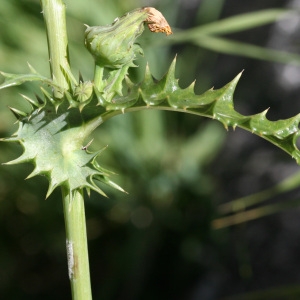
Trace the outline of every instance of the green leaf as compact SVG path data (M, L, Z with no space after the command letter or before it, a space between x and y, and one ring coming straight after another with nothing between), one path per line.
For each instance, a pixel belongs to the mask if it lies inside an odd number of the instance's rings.
M29 177L41 174L47 176L50 182L47 196L58 186L64 186L72 194L81 189L93 190L105 196L103 191L96 185L95 180L100 181L122 191L124 190L108 179L111 172L104 169L97 163L96 158L103 150L91 154L87 149L89 144L86 140L95 128L111 117L122 113L150 109L166 110L193 114L217 120L223 124L226 129L239 127L255 134L267 140L288 153L300 164L300 152L296 145L300 132L299 128L300 114L285 120L271 121L266 118L267 111L253 115L245 116L235 110L233 100L234 91L241 76L241 72L233 80L220 89L211 89L200 95L194 94L194 83L184 89L179 86L175 74L176 61L175 58L166 75L159 81L153 78L147 66L144 79L141 83L134 84L128 79L123 83L127 88L127 94L123 96L118 95L109 102L103 101L101 92L94 88L91 98L85 105L79 108L71 104L75 101L70 94L65 93L65 97L58 103L42 88L45 100L41 103L30 100L36 108L29 114L25 114L16 109L11 109L19 120L19 129L15 135L3 140L9 142L19 142L24 148L23 155L8 164L31 162L36 166Z
M285 151L290 155L300 164L300 152L296 144L300 132L299 128L300 114L288 119L275 121L268 120L266 116L267 111L262 112L254 115L246 116L239 113L234 109L233 96L236 86L240 78L241 73L225 86L217 90L211 89L200 95L196 95L193 90L193 84L189 87L185 89L181 89L175 76L175 67L176 61L174 60L168 72L162 79L158 81L153 78L148 68L146 69L145 78L141 83L135 85L131 83L129 94L123 99L122 108L115 106L106 107L107 111L105 114L104 120L116 114L116 110L121 109L120 113L153 108L163 110L168 110L194 114L215 119L221 122L226 129L239 127L255 134L267 140Z
M8 87L20 85L26 82L35 81L40 81L51 86L55 87L60 88L59 86L55 85L53 81L52 80L37 73L27 74L13 74L7 73L0 71L0 74L5 78L4 82L0 85L0 89L3 89Z
M58 109L49 100L45 107L33 110L29 116L13 109L19 120L19 127L17 132L10 138L3 139L2 141L9 142L17 142L21 144L24 150L20 157L7 163L8 164L16 164L29 162L34 164L34 169L27 179L39 175L43 175L47 177L49 181L49 186L46 198L48 197L57 186L63 186L72 195L77 191L85 188L89 190L91 189L105 196L105 194L94 181L96 180L123 191L123 189L109 179L111 173L98 165L96 159L105 148L94 153L89 152L88 147L83 145L93 129L103 121L97 117L91 125L88 120L94 116L96 109L89 113L89 110L84 115L76 108L67 109L68 102L66 99ZM104 111L101 107L97 111Z

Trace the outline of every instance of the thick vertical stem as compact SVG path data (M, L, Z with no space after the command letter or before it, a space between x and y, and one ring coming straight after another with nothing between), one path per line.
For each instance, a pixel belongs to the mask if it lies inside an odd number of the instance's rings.
M68 189L62 188L66 234L68 264L69 276L71 284L73 300L92 300L89 267L85 217L84 205L84 201L82 192L76 190L75 194L70 194ZM69 88L66 74L71 74L68 58L68 43L66 27L65 10L65 4L60 0L41 0L42 8L46 25L51 72L52 78L57 85L62 87L54 89L54 97L59 98L63 97L63 91Z
M82 192L76 192L73 198L67 189L63 189L63 196L64 212L66 232L66 240L68 264L68 269L72 292L72 300L92 300L89 266L88 253L86 230L86 226L84 204L84 200Z
M68 58L68 43L66 26L65 9L65 4L60 0L41 0L42 7L46 26L48 42L49 56L52 79L58 86L62 87L62 90L54 89L54 96L60 99L63 95L63 90L68 89L68 82L65 75L71 73Z

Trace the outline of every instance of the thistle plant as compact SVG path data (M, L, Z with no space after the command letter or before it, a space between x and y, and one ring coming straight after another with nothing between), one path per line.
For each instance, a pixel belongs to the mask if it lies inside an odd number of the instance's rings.
M64 207L69 276L71 283L73 299L91 299L90 281L84 210L84 196L92 191L107 196L99 184L103 183L125 193L123 188L113 182L111 178L112 172L102 167L99 161L99 157L105 148L95 152L90 152L89 147L93 140L92 132L105 121L117 115L141 110L158 109L192 114L217 120L223 124L226 129L239 127L258 135L285 151L300 164L300 152L296 145L299 134L300 114L286 120L270 121L266 118L267 111L249 116L242 115L234 109L233 95L241 74L237 75L231 82L219 89L211 89L200 95L194 94L194 83L185 89L181 89L175 76L176 59L174 59L167 73L159 80L153 78L150 69L146 67L144 78L140 83L133 83L128 76L128 68L137 68L135 61L138 56L144 54L142 49L135 41L143 32L146 24L152 32L162 32L168 35L172 33L171 28L160 12L152 8L141 8L134 10L115 20L110 26L86 26L85 37L85 46L95 60L93 80L76 79L71 70L67 51L68 45L65 16L65 7L61 0L41 0L47 32L51 73L51 79L41 75L31 65L29 74L18 75L1 72L5 79L0 88L5 88L29 81L41 81L41 93L35 98L23 94L23 99L31 105L30 113L26 113L16 108L10 108L17 119L18 129L16 133L1 141L20 143L24 149L21 156L7 163L11 165L28 162L34 164L34 169L27 178L42 175L48 177L49 185L46 198L58 187L61 188Z

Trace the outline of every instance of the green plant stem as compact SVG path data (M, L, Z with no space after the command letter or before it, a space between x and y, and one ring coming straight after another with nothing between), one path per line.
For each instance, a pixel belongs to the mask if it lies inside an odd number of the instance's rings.
M83 192L75 192L75 196L70 195L67 189L62 189L63 200L66 232L67 240L66 240L68 264L69 278L71 283L72 295L72 300L92 300L89 266L88 253L86 230L86 227Z
M65 75L65 73L71 73L69 64L67 31L66 29L65 4L60 0L41 0L42 7L46 26L48 43L49 57L51 73L53 81L59 86L62 87L62 90L54 89L54 95L57 99L63 97L63 91L69 88L69 85Z
M64 207L64 214L66 230L66 238L68 261L69 278L71 283L72 295L73 300L88 300L92 299L91 291L89 266L84 205L84 200L82 192L77 192L73 195L69 194L67 189L62 188L63 201ZM68 44L65 13L65 4L60 0L41 0L42 7L46 26L47 33L50 64L52 78L56 84L63 89L53 89L54 97L61 98L64 90L69 88L69 83L67 82L65 74L71 74L68 58Z
M94 77L94 86L99 90L97 91L102 91L103 85L103 77L104 69L103 67L98 65L95 62Z

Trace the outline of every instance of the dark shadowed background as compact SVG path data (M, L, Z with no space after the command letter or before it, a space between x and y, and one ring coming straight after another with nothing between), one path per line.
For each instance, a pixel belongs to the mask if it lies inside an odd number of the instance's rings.
M86 212L92 285L94 299L117 300L187 299L191 300L230 299L300 299L300 211L298 207L300 188L280 193L280 189L270 197L261 197L267 201L257 203L250 215L240 213L228 223L223 219L222 204L238 199L237 205L243 205L243 197L263 191L298 173L299 169L295 161L280 149L252 134L238 129L226 131L219 122L191 115L156 111L145 111L134 114L122 115L111 119L96 130L92 147L96 150L109 145L98 162L118 174L112 178L130 194L123 194L104 186L108 199L92 192L86 199ZM64 225L60 189L56 190L46 201L47 181L42 177L24 180L34 166L25 164L16 166L2 165L0 169L0 299L71 299L66 260ZM201 93L212 87L220 88L244 70L235 94L235 106L238 112L248 115L260 112L270 107L268 117L273 120L291 117L300 112L300 68L292 65L220 53L199 47L192 42L177 44L168 41L163 34L152 35L147 29L139 41L144 48L145 56L137 61L143 69L147 60L154 77L161 78L177 53L177 75L181 86L186 87L196 78L196 93ZM117 17L137 7L154 6L164 14L172 27L174 33L231 16L273 8L300 7L300 0L268 0L162 0L158 1L116 0L67 0L67 9L71 65L75 74L81 73L85 79L93 79L93 61L83 44L85 25L108 25ZM9 73L28 73L27 61L42 74L49 76L46 34L39 1L35 0L0 1L0 69ZM287 20L224 36L232 40L278 50L299 53L300 17L294 16ZM28 109L19 94L32 95L39 92L37 83L0 91L0 136L5 137L17 130L15 118L7 106ZM6 162L16 157L23 151L17 144L0 143L0 163ZM141 78L141 71L133 69L130 76L136 81Z

